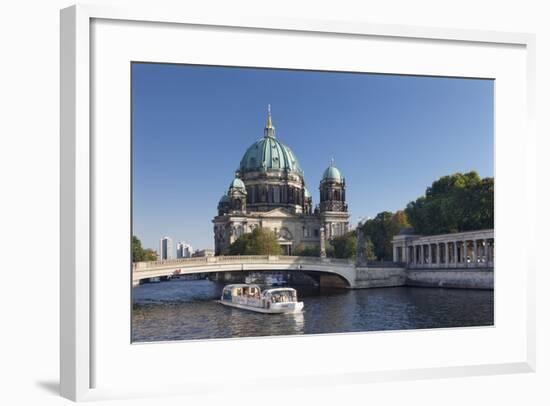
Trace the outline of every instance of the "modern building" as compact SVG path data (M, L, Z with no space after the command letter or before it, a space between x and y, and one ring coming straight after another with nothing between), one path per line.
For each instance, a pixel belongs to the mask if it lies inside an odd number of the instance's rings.
M191 255L194 257L211 257L215 255L214 250L210 249L199 249L201 250L197 250Z
M158 259L161 260L168 260L173 258L173 250L172 239L169 237L165 236L160 240L159 249L159 255Z
M323 173L319 186L319 204L314 208L312 196L306 186L304 173L291 149L277 138L269 106L268 115L263 136L251 145L244 154L226 193L223 194L218 204L218 215L213 219L214 227L215 255L221 255L227 252L229 247L238 237L253 230L257 227L267 228L275 232L285 255L292 255L298 245L305 247L319 247L323 256L325 241L348 232L349 216L346 200L346 182L333 160Z
M177 243L176 248L176 256L178 259L181 258L187 258L191 257L193 253L193 249L192 246L182 241Z

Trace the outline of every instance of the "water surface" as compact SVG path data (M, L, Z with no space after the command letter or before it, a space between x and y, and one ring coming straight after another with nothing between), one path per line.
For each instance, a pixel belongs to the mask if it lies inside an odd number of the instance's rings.
M300 314L263 314L224 306L216 302L220 296L223 285L206 280L184 281L180 279L152 284L146 284L133 288L133 341L137 342L284 335L351 332L493 325L493 291L406 287L353 290L322 290L310 287L297 287L299 299L304 301L304 312Z

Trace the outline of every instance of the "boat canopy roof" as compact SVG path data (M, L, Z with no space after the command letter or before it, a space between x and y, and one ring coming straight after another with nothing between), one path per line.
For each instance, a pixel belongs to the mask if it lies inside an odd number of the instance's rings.
M263 293L273 293L289 291L292 292L296 292L296 290L292 288L288 287L282 287L280 288L274 288L265 290Z
M257 288L261 290L258 285L254 284L232 284L224 286L224 290L225 290L237 288Z

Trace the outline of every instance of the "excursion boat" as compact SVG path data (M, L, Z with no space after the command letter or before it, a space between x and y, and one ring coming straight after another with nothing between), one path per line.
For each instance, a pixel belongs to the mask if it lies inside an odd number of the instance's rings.
M303 302L297 302L297 293L295 289L286 287L267 289L262 292L258 285L252 284L232 284L224 287L221 298L219 302L224 305L258 312L271 314L282 313L300 313L303 308Z

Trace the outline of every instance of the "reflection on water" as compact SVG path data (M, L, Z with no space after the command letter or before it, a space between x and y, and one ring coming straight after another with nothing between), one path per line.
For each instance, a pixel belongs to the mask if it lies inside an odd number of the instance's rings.
M174 281L142 285L133 289L133 341L154 341L240 337L391 330L450 327L487 326L493 324L493 291L403 287L359 290L320 290L316 288L297 287L300 300L304 300L304 312L296 314L263 314L224 306L218 303L223 285L205 280L191 281Z

